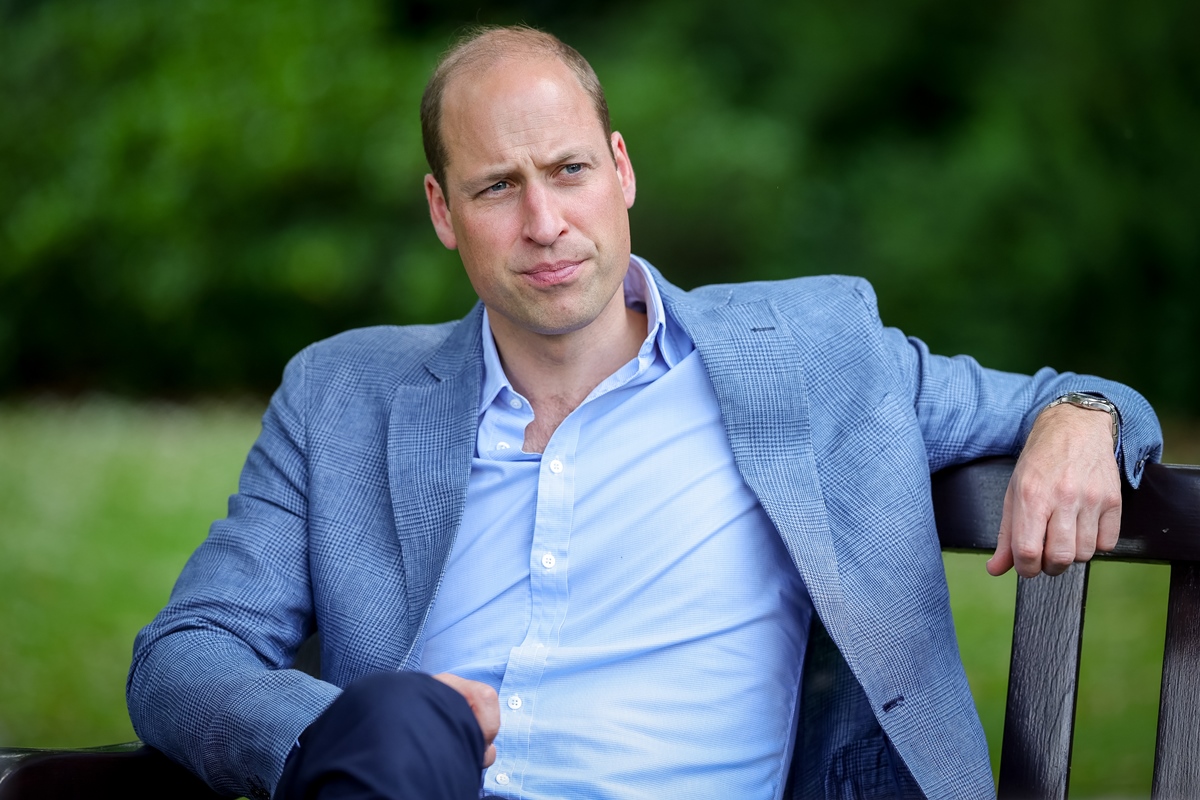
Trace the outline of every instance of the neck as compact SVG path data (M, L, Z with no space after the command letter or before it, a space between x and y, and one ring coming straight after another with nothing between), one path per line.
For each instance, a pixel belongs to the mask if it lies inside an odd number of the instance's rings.
M559 423L584 400L593 389L636 355L646 335L646 315L624 306L624 287L620 287L600 316L581 329L563 334L537 334L513 325L501 315L489 314L492 332L507 377L515 390L530 401L536 420L527 428L525 451L541 452Z

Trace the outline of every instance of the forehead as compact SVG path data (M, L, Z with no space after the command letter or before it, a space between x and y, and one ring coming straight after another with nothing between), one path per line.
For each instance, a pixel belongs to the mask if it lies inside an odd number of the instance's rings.
M532 154L540 148L562 146L572 140L586 139L593 146L607 141L591 98L570 68L557 59L542 56L505 58L466 68L449 82L444 95L441 119L442 133L448 151L450 172L479 160L492 161Z

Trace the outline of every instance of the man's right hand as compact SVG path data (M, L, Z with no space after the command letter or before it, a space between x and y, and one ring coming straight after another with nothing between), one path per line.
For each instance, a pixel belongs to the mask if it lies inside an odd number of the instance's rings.
M442 673L432 676L437 680L452 688L465 698L473 712L483 735L485 749L482 767L487 768L496 761L496 749L494 743L500 724L500 708L497 692L489 685L476 681L465 679L450 673Z

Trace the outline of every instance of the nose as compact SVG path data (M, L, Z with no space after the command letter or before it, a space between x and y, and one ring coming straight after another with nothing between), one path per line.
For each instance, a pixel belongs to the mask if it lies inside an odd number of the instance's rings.
M541 246L552 246L557 238L567 231L567 225L558 200L553 191L546 187L535 183L527 187L523 197L524 213L524 234L527 239Z

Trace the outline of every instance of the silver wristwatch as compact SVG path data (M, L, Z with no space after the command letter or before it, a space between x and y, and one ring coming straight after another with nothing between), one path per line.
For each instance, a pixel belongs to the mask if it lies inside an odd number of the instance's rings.
M1049 403L1045 408L1048 409L1064 403L1085 409L1107 412L1111 417L1114 449L1119 441L1119 426L1120 420L1118 411L1114 404L1103 398L1092 395L1075 392L1068 392Z

